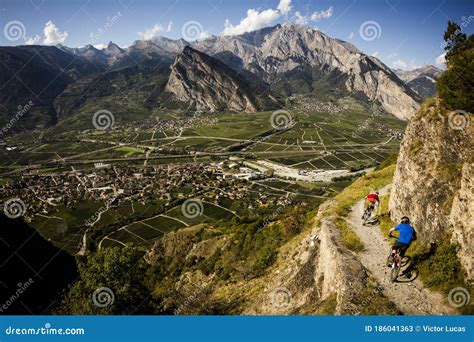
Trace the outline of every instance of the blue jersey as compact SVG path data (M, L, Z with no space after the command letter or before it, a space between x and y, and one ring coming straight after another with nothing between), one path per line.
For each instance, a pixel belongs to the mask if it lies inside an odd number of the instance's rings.
M414 228L409 224L401 223L403 224L396 225L395 230L399 231L399 238L396 240L400 243L406 244L410 244L414 236L415 232Z

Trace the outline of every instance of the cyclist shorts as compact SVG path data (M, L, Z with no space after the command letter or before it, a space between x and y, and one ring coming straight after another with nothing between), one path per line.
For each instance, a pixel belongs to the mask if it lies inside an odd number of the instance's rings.
M397 241L393 244L392 249L397 249L399 252L401 257L404 257L405 254L410 245L408 244L404 244Z

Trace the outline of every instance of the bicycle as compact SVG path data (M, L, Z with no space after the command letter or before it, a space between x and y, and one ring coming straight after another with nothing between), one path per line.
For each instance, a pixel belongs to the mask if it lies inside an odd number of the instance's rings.
M369 204L365 210L362 216L363 224L364 226L370 217L371 217L373 210L374 212L375 206L374 204Z
M391 282L395 282L398 276L401 266L402 258L400 254L400 252L398 248L391 247L390 254L388 258L388 264L392 263L391 264L391 268L390 277ZM391 235L393 234L389 234L390 239L391 238L396 238L398 237ZM393 253L393 250L395 250L395 253Z

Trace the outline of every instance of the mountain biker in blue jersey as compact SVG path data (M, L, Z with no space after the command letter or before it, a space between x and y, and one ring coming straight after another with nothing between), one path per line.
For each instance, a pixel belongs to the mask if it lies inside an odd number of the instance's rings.
M387 265L391 267L393 256L398 249L401 258L403 258L412 241L414 241L417 239L416 232L412 226L410 225L410 221L408 217L404 216L401 220L400 224L390 229L389 233L389 237L393 237L392 234L393 231L399 231L399 236L397 240L393 245L388 259Z

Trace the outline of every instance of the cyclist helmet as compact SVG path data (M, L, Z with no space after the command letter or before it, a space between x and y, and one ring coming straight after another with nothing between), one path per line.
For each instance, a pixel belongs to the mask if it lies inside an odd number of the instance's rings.
M406 216L404 216L403 218L402 216L401 223L404 224L408 224L410 223L410 219Z

